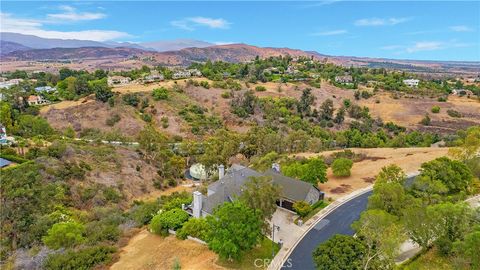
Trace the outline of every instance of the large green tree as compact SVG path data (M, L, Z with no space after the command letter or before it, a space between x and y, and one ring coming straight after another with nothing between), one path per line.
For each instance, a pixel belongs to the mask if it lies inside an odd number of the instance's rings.
M207 217L207 222L209 225L209 234L207 237L207 241L209 248L218 254L221 258L228 259L237 259L241 257L242 253L251 249L257 244L261 236L262 223L260 210L250 208L240 201L231 202L225 203L215 210L213 214Z
M366 245L360 240L351 236L337 234L318 246L313 253L313 260L318 270L356 270L361 269L366 251Z
M281 187L274 183L271 177L264 176L262 177L249 177L248 181L244 184L243 188L243 192L240 197L240 200L244 202L250 208L259 210L262 218L264 222L264 232L268 232L269 225L267 220L271 219L276 209L276 201L280 198L281 194Z
M448 189L450 193L456 193L462 191L466 191L470 184L473 179L473 176L468 167L460 161L452 160L446 157L441 157L429 162L427 162L422 164L421 169L421 177L427 177L432 180L438 180L442 182Z

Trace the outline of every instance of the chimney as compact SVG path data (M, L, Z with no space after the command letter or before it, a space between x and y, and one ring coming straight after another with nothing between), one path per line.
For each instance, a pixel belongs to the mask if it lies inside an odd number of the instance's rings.
M218 166L218 175L219 179L222 179L224 177L225 173L225 168L223 164L222 164Z
M201 217L202 201L202 194L198 191L194 191L193 194L193 212L192 210L193 217L197 218Z
M280 173L280 164L278 163L273 163L272 166L272 168L275 172Z

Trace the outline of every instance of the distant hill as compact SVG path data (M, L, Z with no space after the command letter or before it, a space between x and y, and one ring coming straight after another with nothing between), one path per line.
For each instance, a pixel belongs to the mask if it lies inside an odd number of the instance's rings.
M3 41L8 41L13 42L35 49L63 48L68 48L91 47L107 47L104 43L93 41L88 40L64 39L58 39L42 38L37 36L20 34L16 33L2 32L0 35L0 39Z
M126 48L88 47L83 47L81 48L63 48L41 49L36 49L17 51L12 52L2 56L2 60L24 60L28 61L43 60L70 60L87 59L110 58L128 58L137 55L148 53L143 50L132 48Z
M15 42L0 40L0 55L2 55L10 53L15 51L19 51L30 50L31 48Z
M260 47L244 44L236 44L209 46L210 43L192 40L177 40L170 42L159 42L135 44L136 48L128 47L107 47L113 45L93 46L74 48L63 48L31 49L19 46L26 44L18 43L10 44L1 56L1 61L16 60L26 60L30 61L41 60L74 60L104 58L134 58L141 64L188 65L195 62L215 61L236 62L242 62L252 60L256 57L265 58L275 56L284 56L289 55L294 57L305 56L318 60L345 66L363 66L373 68L383 68L425 73L480 73L480 62L431 61L405 60L360 57L340 56L331 56L309 51L304 51L296 49L284 48ZM177 50L172 50L161 52L156 51L171 48L177 49L183 46L195 46L207 46L205 47L190 47ZM143 62L143 59L148 59L148 62ZM143 47L148 45L149 49Z

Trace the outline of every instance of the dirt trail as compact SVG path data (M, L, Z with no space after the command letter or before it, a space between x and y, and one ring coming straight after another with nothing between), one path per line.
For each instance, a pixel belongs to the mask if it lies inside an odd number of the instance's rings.
M448 154L448 148L424 148L420 147L416 148L375 148L369 149L355 148L349 149L356 153L365 154L368 158L354 164L351 170L351 177L334 177L330 168L327 173L328 182L319 185L319 188L326 193L327 197L334 199L338 198L357 189L363 188L373 183L374 178L383 167L392 164L396 164L402 168L406 173L412 173L417 171L423 163ZM317 154L315 153L308 153L298 154L295 156L312 157L320 155L326 156L339 151L328 151Z

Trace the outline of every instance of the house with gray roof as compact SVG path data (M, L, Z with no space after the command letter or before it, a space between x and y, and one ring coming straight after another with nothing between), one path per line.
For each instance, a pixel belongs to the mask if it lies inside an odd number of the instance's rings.
M193 203L185 209L194 217L199 217L211 214L217 207L225 202L232 202L242 194L245 183L252 177L259 177L264 176L271 177L273 184L279 185L283 191L281 197L277 202L278 206L289 210L293 210L293 204L298 201L305 201L311 205L324 198L324 193L320 191L317 187L309 183L288 177L281 174L279 164L274 163L271 169L262 173L241 165L233 164L226 172L223 165L219 165L219 180L209 185L206 196L198 191L193 192Z

